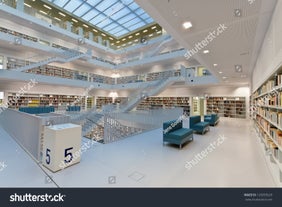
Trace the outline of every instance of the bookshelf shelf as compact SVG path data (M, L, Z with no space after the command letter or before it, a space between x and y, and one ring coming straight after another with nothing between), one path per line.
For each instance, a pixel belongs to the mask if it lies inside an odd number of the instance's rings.
M251 97L254 111L253 116L254 125L257 130L257 135L263 142L265 149L268 153L270 159L271 165L269 165L272 171L273 175L276 179L279 185L282 186L282 84L282 67L277 72L270 77L266 82L253 93Z
M217 113L220 117L241 118L246 118L246 104L245 97L209 97L207 100L207 114L213 113Z
M137 110L142 110L158 108L166 108L177 107L181 107L183 108L183 112L189 116L190 114L190 97L148 97L148 98L144 100L137 106Z
M72 95L72 96L67 95L63 95L39 94L26 94L15 99L16 95L16 93L12 93L8 94L8 103L9 108L17 109L20 107L28 107L49 106L54 106L55 110L66 109L66 107L73 104L74 105L81 106L82 109L84 109L85 103L85 97Z

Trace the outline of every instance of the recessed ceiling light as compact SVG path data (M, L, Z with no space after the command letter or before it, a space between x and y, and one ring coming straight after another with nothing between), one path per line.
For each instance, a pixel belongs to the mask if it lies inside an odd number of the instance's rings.
M77 20L72 18L72 22L73 21L77 23L78 21Z
M47 15L47 13L41 10L39 10L39 12L44 14Z
M58 12L59 15L60 13L60 15L65 17L66 15L64 13Z
M103 33L100 34L105 37L106 35Z
M132 44L131 40L129 43L128 41L128 44Z
M24 5L30 8L31 8L31 5L30 5L26 3L24 3Z
M134 42L138 42L139 40L140 39L135 39Z
M113 40L113 38L111 37L108 38L111 40Z
M149 37L152 37L153 35L154 34L150 34Z
M134 34L137 36L140 35L139 31L138 33Z
M157 26L153 26L152 28L151 26L151 29L155 29L156 27Z
M227 79L227 77L225 76L221 77L224 79Z
M53 18L59 21L60 21L62 20L56 17Z
M89 26L85 24L82 25L87 28L89 27Z
M131 35L127 38L131 39L133 36Z
M163 33L162 32L162 31L158 31L157 34Z
M52 8L44 4L43 6L48 9L51 10Z
M125 41L126 39L127 38L123 38L122 41Z
M192 23L188 21L189 22L184 22L182 25L184 29L188 29L192 27Z
M120 43L120 41L115 42L118 43Z
M209 50L204 50L203 52L204 54L208 54L209 52Z
M214 67L217 67L219 65L217 64L213 64Z
M220 71L217 73L221 74L224 72Z
M149 31L146 29L142 31L144 32L142 33L145 33Z
M95 32L99 32L95 29L91 29Z

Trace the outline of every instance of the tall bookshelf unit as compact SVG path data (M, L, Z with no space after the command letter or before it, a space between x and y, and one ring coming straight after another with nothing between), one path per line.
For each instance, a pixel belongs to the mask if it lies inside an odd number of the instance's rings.
M245 97L209 97L207 100L207 114L216 113L221 117L238 118L246 118L246 101Z
M157 108L165 108L178 107L182 107L185 114L190 115L190 97L149 97L147 98L138 104L140 105L137 106L137 110L143 110Z
M282 74L282 70L280 69L273 75L260 87L253 93L251 97L252 101L252 106L251 108L253 113L252 116L257 135L259 138L262 144L268 165L271 170L274 177L279 186L282 186Z
M85 103L85 97L81 96L69 95L63 95L43 94L26 94L17 98L16 97L16 93L12 93L8 94L8 103L9 108L17 109L20 107L30 107L49 106L53 106L57 110L61 110L66 109L66 107L73 104L74 105L81 106L83 110L84 109Z

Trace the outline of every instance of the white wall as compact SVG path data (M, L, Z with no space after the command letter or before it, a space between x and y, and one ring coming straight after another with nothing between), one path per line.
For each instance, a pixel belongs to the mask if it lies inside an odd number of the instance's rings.
M276 71L282 64L282 8L282 1L278 0L277 5L273 14L272 20L266 35L259 55L256 64L255 68L253 72L252 83L252 91L254 91Z

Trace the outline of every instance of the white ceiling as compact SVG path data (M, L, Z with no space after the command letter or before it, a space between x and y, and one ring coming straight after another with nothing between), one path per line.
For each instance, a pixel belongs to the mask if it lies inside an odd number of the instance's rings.
M273 13L277 0L183 0L155 0L151 1L143 0L136 0L137 3L151 16L171 35L183 46L187 49L192 49L199 42L205 39L209 34L218 28L220 24L224 24L228 28L217 36L205 47L192 57L197 59L202 64L211 70L212 73L221 79L223 83L230 85L231 84L235 85L250 84L251 75L262 43ZM183 30L182 23L186 21L192 21L193 27L187 30ZM243 65L243 73L235 73L235 64ZM242 17L234 17L235 9L240 9L242 13ZM211 52L208 54L201 53L207 49ZM229 77L223 80L223 76ZM219 64L215 68L214 64ZM223 72L220 75L219 71Z

